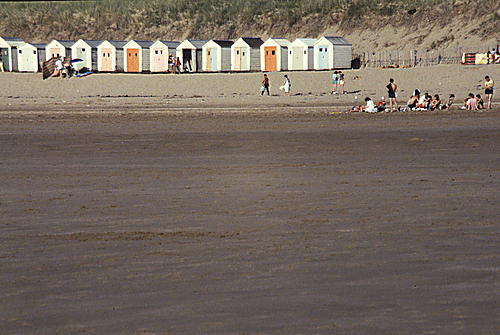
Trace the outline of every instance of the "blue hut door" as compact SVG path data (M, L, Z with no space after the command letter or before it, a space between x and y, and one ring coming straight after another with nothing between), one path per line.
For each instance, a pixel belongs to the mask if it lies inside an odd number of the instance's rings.
M211 62L211 71L218 71L217 64L217 48L212 48L211 51L212 51Z
M9 49L7 48L2 48L0 49L1 53L3 67L6 72L10 71L9 53Z
M241 52L241 62L240 67L241 71L248 71L248 48L246 47L241 47L240 54Z
M328 50L328 46L324 45L318 47L318 68L321 69L327 69L329 68L328 63L329 63Z
M83 67L87 67L88 69L92 68L86 63L88 63L87 50L86 48L77 48L76 57L77 59L81 59L84 61L75 63L74 64L75 69L79 70L83 68Z

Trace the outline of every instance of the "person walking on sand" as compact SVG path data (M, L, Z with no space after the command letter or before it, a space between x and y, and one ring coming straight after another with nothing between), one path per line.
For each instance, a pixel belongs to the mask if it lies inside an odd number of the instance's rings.
M339 80L340 88L342 94L347 94L347 93L345 90L344 92L345 76L342 72L343 71L338 71Z
M334 71L332 75L333 87L331 94L337 94L337 89L338 75L338 71Z
M487 99L487 103L488 109L491 109L491 102L493 94L493 89L494 83L492 79L488 76L486 76L485 79L484 87L485 91L485 95Z
M265 91L267 90L268 97L270 95L269 86L270 86L268 76L267 78L267 74L264 74L264 79L262 83L263 84L262 87L260 95L263 96Z
M291 85L290 80L287 75L284 75L285 79L283 86L284 92L284 96L288 95L289 97L290 95L290 91Z
M388 97L389 97L390 112L394 111L393 110L392 106L394 102L395 108L395 110L398 111L398 108L396 98L397 85L395 84L394 83L394 79L392 78L390 78L390 82L387 86Z

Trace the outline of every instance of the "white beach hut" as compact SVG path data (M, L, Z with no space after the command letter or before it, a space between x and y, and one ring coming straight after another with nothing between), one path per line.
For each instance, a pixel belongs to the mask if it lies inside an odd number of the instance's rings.
M1 61L3 65L4 71L9 72L14 71L18 71L18 54L17 49L26 43L22 39L15 37L0 37L0 43Z
M177 41L166 41L158 40L149 48L151 49L150 56L151 72L169 72L168 64L168 60L169 56L176 57L176 49L181 43Z
M71 53L72 59L82 59L82 61L73 64L73 66L77 71L85 67L91 71L96 71L98 68L98 46L104 41L98 40L88 40L80 39L71 46Z
M124 46L125 58L125 72L150 72L150 48L154 43L151 41L147 41L131 40Z
M102 72L124 72L124 46L128 43L125 41L120 41L104 40L97 48L98 57L97 62L97 71Z
M26 43L18 48L18 70L21 72L38 72L41 68L41 64L45 59L45 44L32 44Z
M344 37L322 37L314 44L314 69L318 70L329 69L340 69L351 68L352 54L352 45Z
M227 40L211 40L202 46L203 62L203 70L207 72L212 72L231 71L231 47L234 42Z
M277 71L288 70L288 46L290 45L290 41L286 39L282 38L270 38L261 45L261 71Z
M187 69L190 72L195 72L202 71L202 58L203 60L202 51L202 47L209 41L205 40L195 40L189 39L184 41L177 47L176 51L177 57L179 57L183 67Z
M260 47L264 43L261 38L249 37L242 37L237 40L231 47L231 71L261 71L261 65L260 58L261 54Z
M48 60L54 57L64 57L71 56L71 46L75 43L74 41L66 40L52 40L51 42L46 45L46 59L44 60Z
M317 39L312 39L298 38L288 46L288 70L312 70L314 67L314 45L317 41Z

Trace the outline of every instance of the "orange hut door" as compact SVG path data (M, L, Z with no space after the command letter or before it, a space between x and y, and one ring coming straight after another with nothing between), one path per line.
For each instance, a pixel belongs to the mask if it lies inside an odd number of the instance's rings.
M275 47L264 47L265 59L265 71L277 71L277 48Z
M127 52L127 72L139 72L139 49L128 49Z

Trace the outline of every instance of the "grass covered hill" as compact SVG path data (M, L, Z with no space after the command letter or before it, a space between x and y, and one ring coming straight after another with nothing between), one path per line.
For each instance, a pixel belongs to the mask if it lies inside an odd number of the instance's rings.
M0 3L0 32L2 36L15 36L29 42L48 42L53 39L116 39L183 40L188 38L205 39L235 39L242 36L283 37L293 40L298 37L316 38L322 35L341 35L347 37L356 50L389 48L401 49L407 46L443 47L464 42L468 39L472 43L494 43L500 29L500 0L453 1L439 0L233 0L138 0L132 1L103 0L95 1L39 2ZM384 42L384 37L388 34L397 37Z

